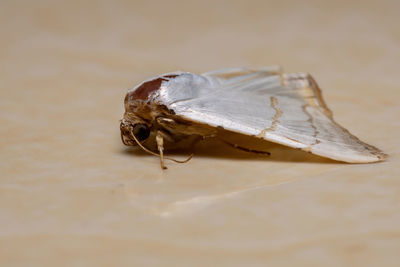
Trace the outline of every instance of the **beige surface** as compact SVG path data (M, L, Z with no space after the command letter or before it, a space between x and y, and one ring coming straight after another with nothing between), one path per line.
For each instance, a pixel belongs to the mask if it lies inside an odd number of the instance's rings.
M400 266L400 211L399 138L400 92L399 87L400 37L398 1L312 2L251 1L247 3L204 1L185 2L165 1L158 3L150 1L9 1L0 2L0 124L0 266L128 266L150 264L165 266L322 266ZM240 66L260 66L279 63L288 71L306 71L312 73L323 89L324 95L337 120L358 136L389 154L388 161L377 164L353 165L338 163L279 146L268 147L274 155L267 159L235 151L213 142L200 145L193 160L183 165L168 162L168 171L162 171L156 158L135 150L126 149L120 142L119 121L123 112L122 100L127 89L144 79L160 73L181 70L199 73L221 67Z

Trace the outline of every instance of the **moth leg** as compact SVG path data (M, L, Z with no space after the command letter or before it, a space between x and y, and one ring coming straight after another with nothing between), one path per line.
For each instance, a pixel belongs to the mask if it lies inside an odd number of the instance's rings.
M247 149L249 148L242 147L236 144L233 144L227 141L222 139L217 139L224 143L236 149L251 153L267 155L268 156L272 155L271 154L271 153L266 151L262 151L251 149Z
M168 142L174 142L177 140L174 140L173 136L172 136L169 134L163 131L159 130L158 129L157 134L160 135L163 139L164 140Z
M197 125L191 125L178 122L170 118L160 117L156 118L158 125L167 130L176 134L191 135L200 135L204 137L214 137L216 134L216 130L210 127L201 127Z
M159 153L160 157L160 164L162 169L167 169L167 168L164 163L164 159L163 150L164 150L163 143L163 137L161 131L157 131L156 140Z

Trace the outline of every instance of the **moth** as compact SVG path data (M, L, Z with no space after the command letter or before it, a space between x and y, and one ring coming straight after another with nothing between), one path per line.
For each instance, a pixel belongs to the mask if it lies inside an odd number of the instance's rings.
M186 139L220 138L219 130L229 131L303 150L330 159L351 163L365 163L381 161L387 156L378 149L361 141L347 130L334 121L332 114L322 97L320 89L311 75L304 73L285 74L277 67L266 67L261 69L231 68L212 71L199 75L181 71L164 74L146 80L127 92L124 102L125 110L120 126L122 143L129 146L139 146L147 152L159 157L161 168L166 169L164 162L164 149L166 143L174 144ZM222 140L236 148L251 151L251 149ZM193 154L186 160L176 162L185 162L191 158Z

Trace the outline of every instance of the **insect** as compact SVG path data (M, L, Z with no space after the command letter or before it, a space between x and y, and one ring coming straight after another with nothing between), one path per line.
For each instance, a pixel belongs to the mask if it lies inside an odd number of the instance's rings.
M285 74L277 67L266 67L261 69L233 68L212 71L199 75L186 72L174 72L165 74L146 80L127 92L124 102L125 112L120 125L122 143L129 146L139 146L146 151L160 158L161 169L165 169L164 158L164 147L166 143L174 144L186 139L195 137L199 139L218 138L220 129L245 135L303 150L324 157L350 163L364 163L382 161L387 156L376 148L361 141L333 120L332 113L323 100L320 89L312 77L308 73ZM232 144L231 145L240 149L251 150ZM176 162L187 162L193 155L186 160Z

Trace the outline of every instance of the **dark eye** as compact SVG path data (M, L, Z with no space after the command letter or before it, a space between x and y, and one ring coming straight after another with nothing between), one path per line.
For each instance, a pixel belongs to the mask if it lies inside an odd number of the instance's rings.
M133 130L133 132L136 138L140 141L142 141L148 138L150 134L150 130L148 126L144 124L135 124Z

